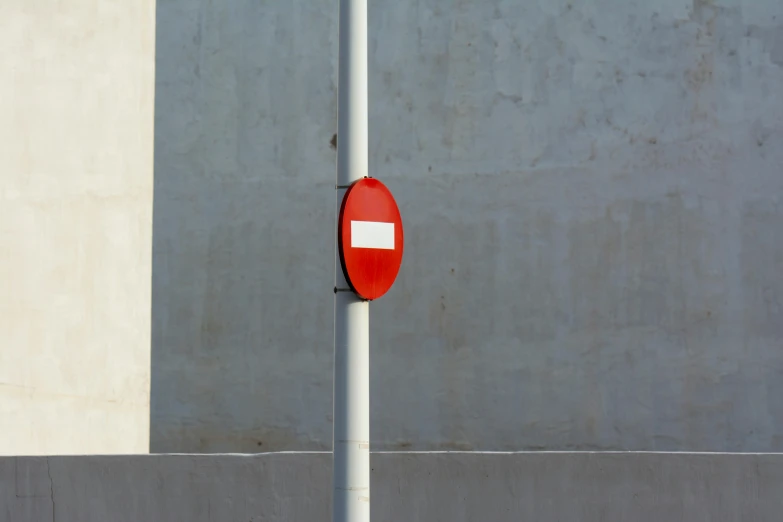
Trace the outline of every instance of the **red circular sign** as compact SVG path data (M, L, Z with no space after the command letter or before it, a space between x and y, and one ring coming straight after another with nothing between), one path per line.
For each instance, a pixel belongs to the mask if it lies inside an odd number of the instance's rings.
M384 184L373 178L363 178L353 183L347 190L342 202L338 222L338 246L343 273L352 290L363 299L374 300L385 294L392 287L401 266L403 251L403 227L400 213L392 194Z

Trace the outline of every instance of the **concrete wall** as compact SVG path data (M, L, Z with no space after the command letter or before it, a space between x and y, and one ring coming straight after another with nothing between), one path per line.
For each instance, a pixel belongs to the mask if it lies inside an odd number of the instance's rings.
M154 0L58 1L3 0L0 9L0 245L0 454L128 453L149 451L150 322L154 77Z
M535 1L403 0L370 4L370 146L372 174L384 180L398 197L406 229L406 255L396 287L372 307L372 437L374 449L599 449L783 451L783 129L783 4L779 0ZM158 5L151 445L154 451L238 451L331 448L332 291L335 150L329 145L336 127L336 0L282 2L159 0Z
M783 96L783 4L779 0L533 1L402 0L370 3L371 169L398 197L406 229L406 255L396 287L371 307L373 448L377 449L601 449L783 451ZM238 451L331 448L332 295L335 150L329 145L336 128L336 0L282 2L159 0L158 4L151 442L153 451Z
M778 521L783 510L783 455L634 454L588 453L477 454L463 453L436 454L392 453L372 455L372 519L376 522L418 521L435 522L510 521L514 520L603 522L620 521L693 522ZM9 458L0 459L0 520L8 522L123 522L153 521L287 522L329 520L331 515L331 455L294 453L250 456L172 456Z

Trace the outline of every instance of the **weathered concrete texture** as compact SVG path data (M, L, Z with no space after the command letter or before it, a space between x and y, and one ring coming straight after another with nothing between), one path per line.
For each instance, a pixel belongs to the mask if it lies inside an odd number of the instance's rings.
M154 0L51 1L5 0L0 5L0 289L0 454L147 453L149 445L150 328L154 78Z
M418 521L435 522L509 521L514 520L602 522L618 521L691 522L778 521L783 510L783 455L737 454L529 453L491 454L451 453L389 453L372 455L372 519L376 522ZM189 522L306 521L330 520L331 455L293 453L250 456L203 456L179 455L96 457L0 458L0 520L11 522L102 522L177 521Z
M586 449L783 451L783 22L780 0L530 1L402 0L370 3L371 168L397 195L406 228L406 255L396 287L372 307L372 440L378 449ZM155 232L154 237L152 449L156 451L255 451L261 449L329 449L331 443L333 232L336 105L336 0L282 2L159 0L158 9Z

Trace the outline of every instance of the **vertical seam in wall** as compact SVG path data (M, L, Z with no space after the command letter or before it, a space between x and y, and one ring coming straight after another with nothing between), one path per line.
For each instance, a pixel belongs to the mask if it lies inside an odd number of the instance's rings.
M52 505L52 522L56 522L56 505L55 501L53 481L51 473L50 464L50 457L46 457L47 468L47 472L50 482L50 493Z

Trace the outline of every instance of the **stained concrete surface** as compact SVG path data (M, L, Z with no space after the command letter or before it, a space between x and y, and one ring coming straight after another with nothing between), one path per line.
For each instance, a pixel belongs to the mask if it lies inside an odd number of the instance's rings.
M406 229L406 251L399 279L390 293L371 307L372 447L379 449L585 449L783 451L783 149L783 4L779 0L529 1L404 0L370 3L370 172L388 184L398 199ZM199 452L329 449L331 442L333 233L336 109L337 1L286 2L158 0L151 441L152 451Z
M417 521L436 522L486 522L520 520L600 522L622 521L691 522L778 521L783 510L783 455L737 454L538 453L481 454L472 453L396 453L372 454L372 519L377 522ZM247 456L235 455L175 455L0 458L0 519L4 522L136 522L144 521L191 522L286 522L330 520L331 456L326 453L290 453Z

